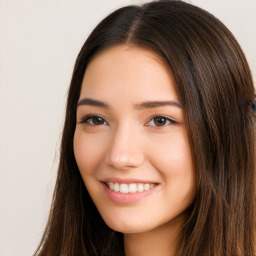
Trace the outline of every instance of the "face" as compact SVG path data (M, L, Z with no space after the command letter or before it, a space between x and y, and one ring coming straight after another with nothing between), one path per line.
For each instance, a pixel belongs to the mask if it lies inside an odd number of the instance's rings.
M89 64L85 72L79 101L77 109L77 123L74 138L74 151L77 164L86 187L101 216L109 227L120 232L127 233L146 232L168 224L177 220L191 203L194 195L194 173L183 109L176 94L174 79L160 59L151 51L137 47L119 45L106 50L95 57Z

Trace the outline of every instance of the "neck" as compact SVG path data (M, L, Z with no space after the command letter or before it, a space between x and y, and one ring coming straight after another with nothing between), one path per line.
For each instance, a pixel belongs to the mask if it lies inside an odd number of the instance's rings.
M178 240L178 236L180 229L180 220L173 220L168 223L146 232L141 233L129 234L124 234L124 240L125 256L153 256L157 255L166 256L171 256L175 255Z

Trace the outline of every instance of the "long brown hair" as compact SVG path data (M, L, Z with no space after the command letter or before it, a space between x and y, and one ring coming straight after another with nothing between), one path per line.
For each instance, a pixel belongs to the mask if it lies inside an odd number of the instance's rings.
M179 235L180 242L175 255L180 256L255 256L255 131L254 116L251 107L255 94L252 78L245 56L233 35L218 19L202 9L180 1L156 1L139 6L129 6L118 9L103 20L93 31L80 51L75 65L67 99L66 116L62 139L60 160L57 179L49 219L40 244L35 254L41 256L124 255L123 240L122 234L109 229L102 219L89 196L81 177L74 157L73 146L73 139L76 123L76 110L81 88L82 81L86 67L92 58L101 51L118 44L134 45L152 50L161 57L175 78L178 96L183 104L196 176L196 195L192 204L186 211L187 219Z

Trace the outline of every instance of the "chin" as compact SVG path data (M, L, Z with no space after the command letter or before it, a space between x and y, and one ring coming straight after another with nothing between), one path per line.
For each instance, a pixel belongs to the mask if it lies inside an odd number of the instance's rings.
M155 228L154 224L153 226L152 223L153 222L147 223L146 223L141 220L129 219L129 221L127 217L126 216L126 220L117 220L117 218L113 219L104 220L107 226L113 230L118 232L127 234L132 233L141 233L149 231Z
M127 234L132 233L141 233L149 231L147 228L140 227L136 226L136 227L133 225L124 225L126 224L119 225L121 224L115 225L110 225L106 224L113 230L121 233Z

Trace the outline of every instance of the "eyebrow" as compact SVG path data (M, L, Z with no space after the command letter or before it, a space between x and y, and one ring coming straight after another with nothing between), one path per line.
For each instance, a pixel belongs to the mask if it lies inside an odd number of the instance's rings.
M146 101L148 102L143 102L139 104L135 104L135 109L137 110L141 110L150 108L154 108L164 106L175 106L181 108L183 108L182 104L176 101Z
M134 105L134 108L137 110L149 109L164 106L173 106L181 108L183 108L182 104L176 101L147 101L137 104ZM78 102L77 107L83 105L87 105L100 107L105 109L109 109L110 108L109 105L101 101L96 100L91 98L83 98Z
M86 105L95 106L103 108L108 109L109 107L106 103L96 100L89 98L85 98L83 99L82 99L78 102L77 107L82 105Z

